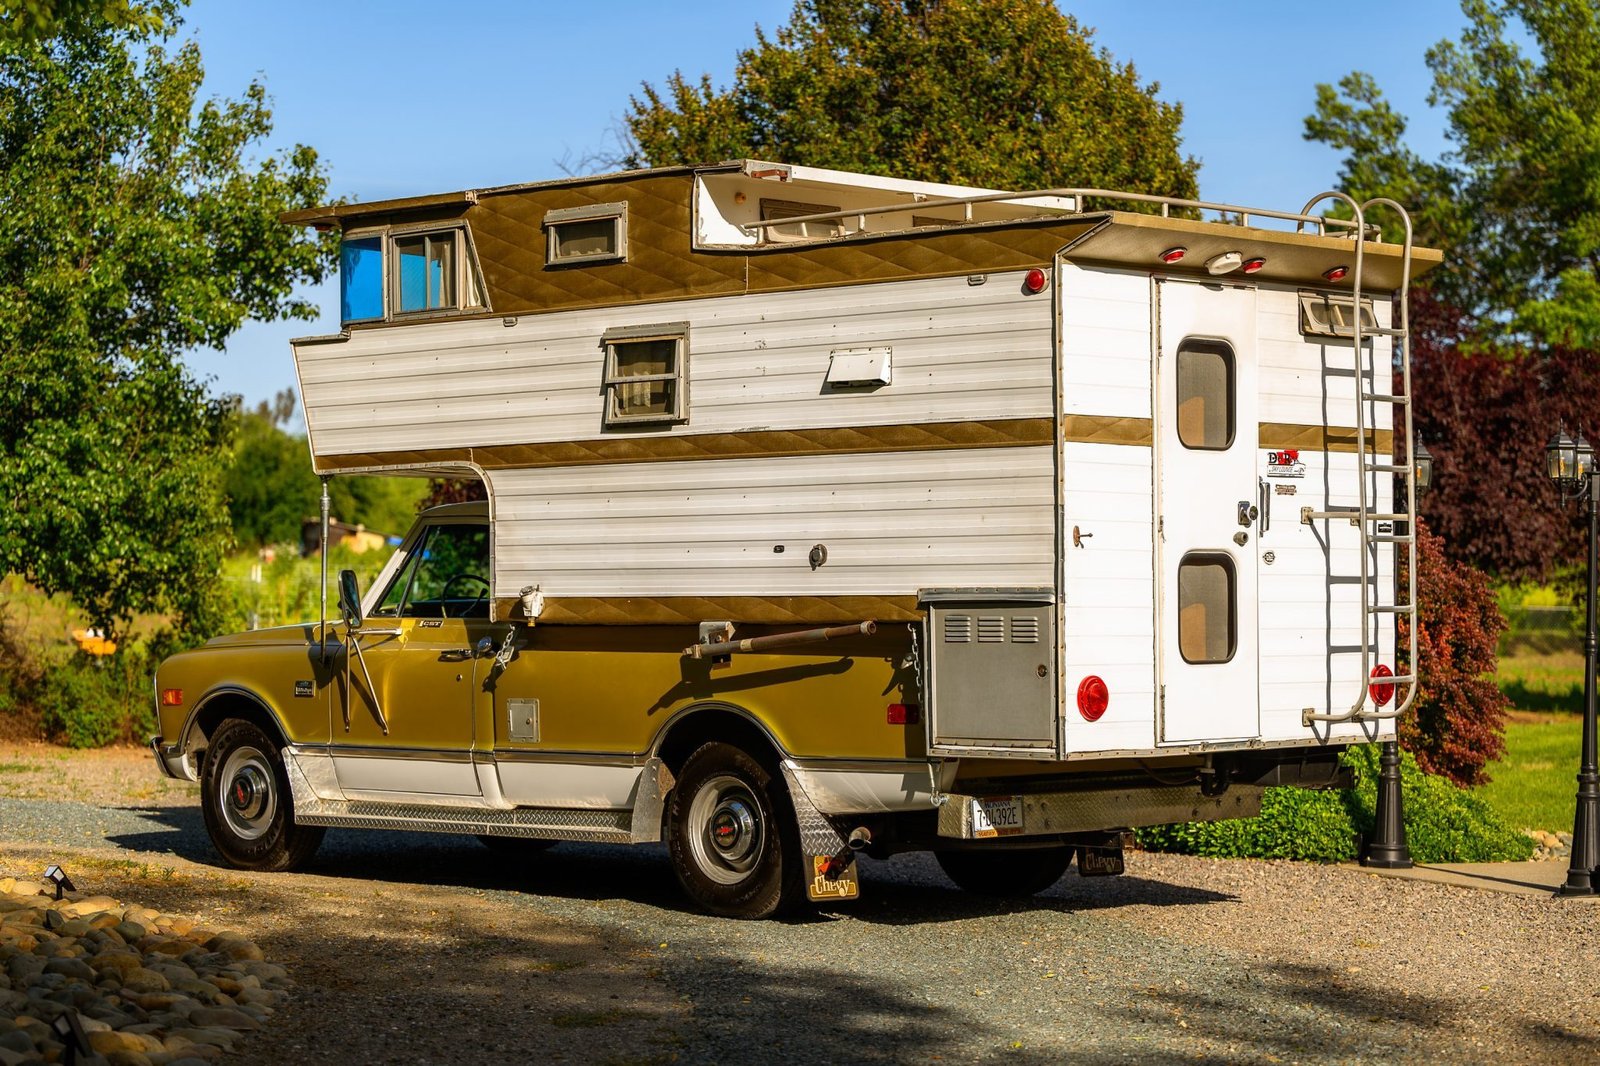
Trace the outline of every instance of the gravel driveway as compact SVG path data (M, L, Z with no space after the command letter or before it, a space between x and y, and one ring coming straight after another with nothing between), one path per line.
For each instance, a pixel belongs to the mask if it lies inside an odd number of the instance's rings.
M863 864L864 900L799 922L738 923L685 911L662 849L562 845L516 868L465 837L333 831L307 874L251 875L218 867L190 798L161 795L153 806L0 798L0 873L35 873L45 860L62 859L81 885L250 934L300 981L299 994L228 1062L470 1062L528 1058L596 1062L1064 1061L1348 1062L1424 1058L1466 1062L1592 1061L1600 1055L1600 906L1369 877L1356 869L1132 854L1123 878L1081 880L1074 874L1028 905L989 903L960 893L921 855Z

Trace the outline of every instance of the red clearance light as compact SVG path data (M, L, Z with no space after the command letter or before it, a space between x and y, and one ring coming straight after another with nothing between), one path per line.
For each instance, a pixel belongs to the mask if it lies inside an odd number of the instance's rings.
M1024 291L1030 295L1040 293L1047 287L1048 277L1043 269L1033 268L1026 273L1023 284Z
M1109 703L1109 691L1105 682L1099 676L1089 675L1081 681L1077 694L1077 705L1082 717L1089 722L1097 721L1105 712Z
M1329 282L1338 282L1344 279L1348 273L1348 267L1342 265L1331 268L1324 272L1322 276Z
M162 706L173 707L182 706L184 701L183 693L181 689L163 689L160 694L160 702Z
M1258 272L1266 265L1266 259L1262 257L1256 257L1247 260L1243 263L1241 269L1244 274L1253 274Z
M1162 262L1168 264L1173 264L1181 261L1185 256L1187 252L1186 248L1181 246L1169 248L1160 253L1159 257Z
M1369 685L1370 693L1375 704L1380 707L1387 705L1394 697L1395 687L1393 683L1387 684L1373 683ZM1393 671L1386 665L1378 664L1371 671L1371 678L1385 678L1393 676Z
M914 725L920 723L920 709L919 705L899 704L892 704L887 706L887 723L891 725Z

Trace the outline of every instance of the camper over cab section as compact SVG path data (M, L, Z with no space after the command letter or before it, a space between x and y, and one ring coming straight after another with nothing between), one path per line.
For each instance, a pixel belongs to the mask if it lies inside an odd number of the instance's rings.
M1331 784L1343 746L1391 737L1416 688L1410 651L1395 640L1415 610L1414 588L1396 588L1398 553L1415 551L1405 289L1439 255L1377 237L1403 210L1327 195L1296 211L1260 211L1091 190L982 190L747 160L330 207L286 218L341 232L341 332L293 346L316 472L433 475L471 480L484 501L427 512L367 590L343 580L337 619L223 638L162 665L160 765L202 782L208 827L228 861L284 869L309 856L324 825L469 832L500 848L565 840L666 841L681 884L705 908L742 917L858 893L856 854L932 849L955 882L974 891L1032 893L1056 880L1076 855L1084 873L1120 870L1121 833L1138 825L1252 815L1270 783ZM1343 205L1348 223L1316 214Z

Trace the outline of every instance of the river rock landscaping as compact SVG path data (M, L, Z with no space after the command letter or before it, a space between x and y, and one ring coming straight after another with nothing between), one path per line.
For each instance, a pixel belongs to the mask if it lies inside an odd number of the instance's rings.
M244 1032L258 1030L286 999L293 984L283 967L264 960L259 946L239 934L207 928L190 919L123 904L107 896L68 892L58 901L44 884L0 877L0 1066L26 1066L67 1061L66 1039L52 1025L65 1014L75 1012L88 1046L76 1061L111 1066L200 1066L217 1061Z

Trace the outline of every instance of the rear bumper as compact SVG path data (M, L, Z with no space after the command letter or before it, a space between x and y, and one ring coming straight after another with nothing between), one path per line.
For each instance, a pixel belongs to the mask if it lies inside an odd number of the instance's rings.
M950 794L938 812L938 836L969 840L1054 835L1131 828L1151 825L1250 817L1260 814L1264 786L1235 784L1219 796L1204 796L1196 785L1133 787L1077 790L1067 792L977 796Z

